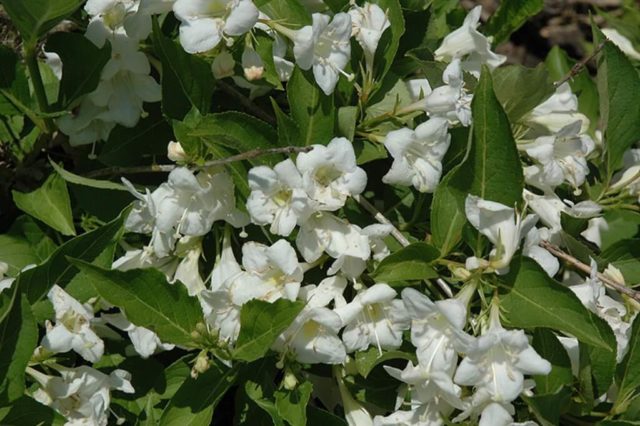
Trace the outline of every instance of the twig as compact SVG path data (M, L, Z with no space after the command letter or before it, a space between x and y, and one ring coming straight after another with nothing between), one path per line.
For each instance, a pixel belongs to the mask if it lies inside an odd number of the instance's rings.
M558 87L571 79L581 72L586 66L604 47L608 40L604 40L597 46L591 54L582 60L576 63L563 78L555 82L554 83L554 87Z
M309 151L314 147L310 146L303 147L291 146L281 147L261 149L256 149L221 159L209 161L195 168L203 168L229 164L233 162L251 159L264 155L275 154L287 154L305 152ZM168 173L180 166L174 164L164 165L155 164L151 165L128 167L111 167L92 171L84 175L89 178L93 178L107 176L124 175L148 173L153 173L155 172Z
M538 244L543 248L547 250L552 254L560 258L569 264L586 273L591 274L591 267L565 252L558 247L546 241L542 241ZM610 278L603 274L598 272L597 276L599 280L612 289L629 297L640 303L640 292L634 290Z
M276 124L276 119L259 107L243 94L232 86L224 82L225 81L218 80L217 83L222 90L228 94L236 98L246 109L250 111L256 116L272 125Z

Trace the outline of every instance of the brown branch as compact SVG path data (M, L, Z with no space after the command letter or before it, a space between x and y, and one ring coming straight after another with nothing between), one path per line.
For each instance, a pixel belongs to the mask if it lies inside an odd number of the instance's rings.
M553 83L555 88L560 87L559 86L573 78L581 72L586 66L604 47L608 40L605 39L597 46L591 54L582 60L576 63L563 78Z
M272 154L290 154L294 153L307 152L311 150L312 146L301 147L291 146L281 147L261 149L256 149L228 157L223 159L213 160L206 162L202 165L195 168L203 168L229 164L233 162L246 160L255 158L260 156ZM93 178L106 176L127 175L159 172L162 173L168 173L180 166L174 164L162 165L155 164L151 165L128 167L111 167L92 171L84 175L89 178Z
M555 256L563 260L578 269L588 274L591 274L591 267L565 252L558 247L546 241L542 241L538 244ZM631 298L640 303L640 292L634 290L618 282L599 272L597 274L597 278L610 288Z

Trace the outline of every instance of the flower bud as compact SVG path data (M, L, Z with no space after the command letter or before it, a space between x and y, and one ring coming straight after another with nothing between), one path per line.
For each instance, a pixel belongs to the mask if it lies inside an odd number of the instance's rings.
M167 155L170 160L176 162L180 161L184 161L187 159L187 155L180 143L178 142L170 141L167 147Z
M215 58L212 64L212 73L216 79L222 79L226 77L234 76L234 70L235 62L231 54L227 51L223 51Z
M264 73L264 64L262 60L256 51L252 48L247 46L244 51L242 55L242 65L244 72L245 78L249 81L257 80L262 78Z
M193 367L191 371L191 377L195 379L198 375L207 371L210 367L210 362L206 351L202 351L197 357Z
M283 381L283 385L285 389L290 390L294 390L298 384L298 380L296 376L291 372L287 372L284 377Z

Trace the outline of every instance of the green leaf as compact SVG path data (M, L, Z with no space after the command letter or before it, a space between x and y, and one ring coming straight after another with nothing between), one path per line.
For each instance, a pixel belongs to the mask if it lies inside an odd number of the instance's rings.
M162 426L209 426L216 406L224 395L235 382L237 375L237 369L226 367L213 359L208 370L198 375L197 379L188 378L180 387L163 412L158 425Z
M122 184L104 180L97 180L80 176L68 171L63 168L50 159L50 163L56 172L67 182L83 186L99 189L123 191L128 191L126 187Z
M171 118L181 119L194 107L203 114L209 111L215 84L209 64L203 59L195 55L187 54L182 47L163 35L155 19L154 21L152 39L155 50L162 63L162 108L164 113Z
M573 382L573 377L570 359L566 351L556 336L551 330L543 328L536 328L533 335L532 345L538 354L545 359L550 362L552 367L551 372L547 375L534 376L536 383L536 393L543 394L553 394L557 392L564 386L571 386Z
M381 356L378 348L372 347L364 351L358 351L355 355L355 363L358 373L365 378L366 378L375 367L381 363L393 359L403 359L411 361L415 364L417 364L415 353L407 352L399 350L384 351Z
M622 240L612 245L602 252L600 256L601 261L599 263L603 265L609 263L618 268L623 275L626 283L635 283L640 281L640 238Z
M640 76L627 57L617 46L610 42L606 42L598 61L597 85L600 96L601 127L604 131L604 139L606 160L608 176L612 176L614 171L620 168L624 152L637 142L640 131L640 104L637 99L637 93L640 93ZM599 42L605 38L598 29L594 27L594 40Z
M298 385L295 389L291 390L282 389L275 392L275 405L280 416L291 425L303 425L307 424L307 406L310 399L313 386L311 382L307 381Z
M264 70L263 79L279 90L283 90L282 84L281 82L275 66L273 52L273 47L274 39L261 30L256 30L253 34L255 42L254 46L256 51L262 60L263 62Z
M9 266L8 275L15 276L24 267L30 264L35 264L39 263L41 259L37 255L29 242L23 237L7 234L2 234L0 237L0 260Z
M382 260L372 275L378 282L387 282L432 279L439 276L432 266L432 262L440 257L440 251L436 248L426 243L421 242L417 242L401 249Z
M74 228L69 195L65 181L57 174L55 173L50 175L41 187L29 193L21 193L16 191L12 191L13 198L17 207L26 213L36 218L65 235L76 235L75 228Z
M281 146L297 146L300 141L300 130L294 120L282 111L282 110L272 97L271 100L272 106L275 113L277 124L278 144Z
M292 117L299 127L301 138L295 145L300 146L306 146L314 144L327 144L335 135L335 127L337 119L333 95L329 96L324 95L315 82L311 73L302 71L296 66L287 85L287 93Z
M21 292L27 295L29 302L33 304L45 297L54 283L64 287L79 271L68 263L67 257L77 258L89 262L94 261L107 247L116 243L122 232L123 222L129 210L125 210L120 216L104 226L68 241L53 252L46 262L34 268L21 272L15 285L19 287Z
M173 139L173 133L171 128L159 111L155 111L153 106L145 105L145 109L150 112L150 116L139 121L135 127L129 128L118 125L111 132L108 140L102 147L98 159L101 163L112 166L128 166L152 163L156 155L167 155L167 141Z
M311 24L311 17L303 5L299 0L257 0L253 2L257 7L271 19L279 21L291 25L294 29L298 29L303 26Z
M510 35L524 24L528 18L534 16L542 10L543 6L543 0L502 0L497 10L491 17L484 29L483 34L494 36L494 43L499 44L508 39Z
M356 122L358 115L358 108L355 106L345 106L338 109L338 125L339 135L353 141L355 133L356 127Z
M389 70L395 59L402 35L405 33L405 25L404 18L401 6L398 0L375 0L372 2L379 5L382 10L386 13L389 20L390 26L382 35L377 48L373 66L376 70L376 79L381 80Z
M559 330L574 336L581 342L600 348L615 355L616 351L616 342L612 331L606 322L588 310L584 306L572 291L549 277L543 269L532 259L523 257L519 266L512 262L512 271L504 278L508 283L513 285L510 292L501 298L500 305L504 314L505 325L512 327L528 329L543 327Z
M4 425L16 425L37 424L62 426L66 420L59 414L51 408L44 405L25 395L16 400L9 406L0 408L0 423Z
M527 68L520 65L510 65L496 69L493 73L494 87L496 96L502 105L510 121L514 123L541 103L554 93L555 89L544 64L540 64L535 68Z
M628 347L628 351L623 360L618 366L617 375L619 379L618 392L618 396L615 404L619 412L623 412L630 401L637 396L640 388L640 372L637 367L640 362L640 316L636 316L632 324Z
M607 224L607 229L601 230L601 249L605 251L614 244L626 239L639 237L638 232L640 225L640 213L628 210L606 210L603 216Z
M278 336L287 328L302 309L304 304L300 302L296 302L280 299L273 303L256 300L252 300L242 306L240 317L241 327L239 336L233 354L234 359L251 362L258 359L264 355Z
M339 426L347 426L347 422L342 418L334 414L322 409L312 405L308 406L308 417L309 425Z
M6 402L11 402L23 396L25 389L25 372L38 340L38 330L31 311L30 303L24 294L18 294L5 321L0 324L0 346L2 350L0 354L0 405L4 406Z
M147 328L155 332L163 342L171 343L187 347L198 347L190 333L196 329L196 324L202 321L202 311L197 298L190 297L185 286L181 283L169 284L164 273L154 269L122 271L103 269L91 264L75 259L70 259L71 263L86 274L97 293L109 303L122 309L129 321L136 325Z
M79 33L63 32L56 32L47 39L46 50L50 52L54 52L59 55L64 65L57 101L59 109L66 109L81 96L95 90L98 85L103 67L111 58L111 48L108 42L101 48L97 47L83 35Z
M35 46L37 40L61 21L73 13L83 2L82 0L3 0L2 3L4 8L9 15L13 24L17 27L25 43L26 44Z
M563 387L551 394L527 396L521 396L527 404L542 426L554 426L560 424L560 416L569 410L572 393L571 388L567 387Z
M447 254L460 239L465 221L464 205L467 194L471 193L484 199L498 202L511 207L520 202L524 183L520 159L507 117L494 93L492 79L488 68L484 67L471 106L473 118L473 139L467 159L447 174L435 191L431 215L431 224L434 245L440 249L443 255Z

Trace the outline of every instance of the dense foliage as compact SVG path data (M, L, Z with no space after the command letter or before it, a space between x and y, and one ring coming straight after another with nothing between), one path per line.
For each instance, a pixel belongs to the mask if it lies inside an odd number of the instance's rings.
M625 2L623 19L594 10L608 28L593 25L589 56L575 60L556 46L536 68L510 64L494 49L543 8L542 0L504 0L489 20L451 0L0 0L20 38L19 44L0 46L0 168L4 233L0 235L0 424L318 425L575 424L628 425L640 419L640 294L632 287L640 282L640 74L640 9L634 1Z

